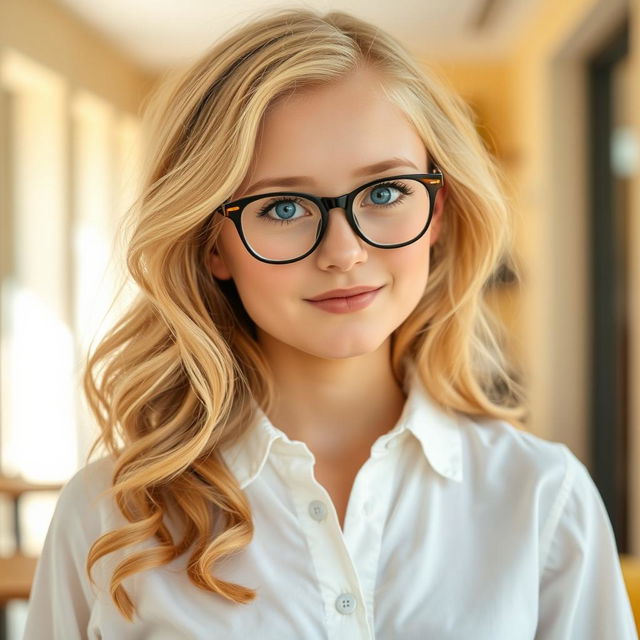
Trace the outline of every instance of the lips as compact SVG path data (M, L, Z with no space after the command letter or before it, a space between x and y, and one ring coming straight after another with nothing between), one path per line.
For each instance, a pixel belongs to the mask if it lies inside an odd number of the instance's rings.
M379 286L360 286L347 289L336 289L325 292L315 297L306 299L310 301L317 301L341 298L346 298L358 295L364 293L376 290L382 288Z

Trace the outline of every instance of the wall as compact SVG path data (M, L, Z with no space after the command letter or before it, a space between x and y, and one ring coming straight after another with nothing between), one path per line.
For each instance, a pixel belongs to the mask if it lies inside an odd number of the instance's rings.
M98 33L50 0L1 0L0 5L0 47L16 49L28 57L61 74L75 86L81 87L106 99L117 108L138 115L141 101L153 82L153 77L137 67Z
M514 77L512 65L507 61L489 62L445 62L435 65L438 75L472 107L476 115L478 129L489 149L503 170L505 181L504 187L508 197L515 200L517 189L513 181L523 150L517 146L516 133L518 122L514 106ZM518 284L492 288L488 294L488 301L492 309L505 327L505 349L517 373L526 366L525 337L523 332L522 309L522 293ZM515 205L512 213L517 219L519 212Z
M118 217L130 203L138 166L137 115L153 79L124 57L100 35L49 0L0 0L0 273L1 397L0 468L5 474L19 473L29 481L64 482L83 462L89 444L96 435L95 425L81 406L79 375L85 325L95 332L106 302L99 299L101 293L110 299L112 274L107 268L112 254L112 233ZM24 551L38 554L52 512L55 495L31 495L21 498ZM9 528L12 521L8 502L0 501L0 552L11 553L14 541Z

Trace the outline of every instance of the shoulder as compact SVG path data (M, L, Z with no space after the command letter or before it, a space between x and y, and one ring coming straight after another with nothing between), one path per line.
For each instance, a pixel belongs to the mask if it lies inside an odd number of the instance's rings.
M60 500L66 503L70 502L87 506L99 500L101 494L111 486L111 479L114 461L111 457L105 456L87 464L75 472L64 485L60 494Z
M562 564L566 549L555 556L552 550L561 548L558 541L564 539L566 548L588 547L590 538L599 538L611 543L613 533L602 498L586 466L565 444L544 439L501 420L465 418L462 422L462 427L467 477L477 500L492 501L497 498L511 504L522 515L525 508L531 512L537 525L541 562L553 563L554 556L558 564Z
M586 467L565 444L549 440L518 428L503 420L470 418L464 417L461 422L465 476L477 501L491 502L495 500L511 504L522 513L522 509L528 509L534 517L540 538L541 553L544 557L561 520L578 518L578 512L601 517L604 511L600 495Z
M496 419L464 417L461 421L463 447L466 451L466 459L471 473L477 473L493 479L501 478L506 481L518 479L519 483L551 484L558 488L581 468L586 471L584 465L565 444L545 439L530 432L520 429L505 421Z
M89 463L75 472L63 486L58 497L52 523L55 527L56 522L67 527L71 526L74 530L83 532L88 539L97 537L106 529L112 526L117 516L113 499L107 492L112 483L113 458L106 456Z
M115 466L115 459L110 456L105 456L89 463L75 472L64 485L59 495L52 521L51 526L74 534L87 544L91 544L103 534L126 527L131 524L122 513L111 491L113 484L113 473ZM164 515L166 525L173 536L179 536L182 522L174 520L167 511Z

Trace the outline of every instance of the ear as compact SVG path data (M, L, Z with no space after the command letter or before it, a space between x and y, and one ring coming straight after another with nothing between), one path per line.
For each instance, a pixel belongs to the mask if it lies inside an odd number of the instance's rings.
M434 204L434 209L432 215L432 219L429 226L430 236L430 246L434 245L438 240L442 224L444 206L447 196L447 189L448 185L445 184L438 192L436 196L436 200Z
M220 253L218 248L214 246L210 252L208 263L209 268L214 277L220 280L229 280L233 278L224 258Z

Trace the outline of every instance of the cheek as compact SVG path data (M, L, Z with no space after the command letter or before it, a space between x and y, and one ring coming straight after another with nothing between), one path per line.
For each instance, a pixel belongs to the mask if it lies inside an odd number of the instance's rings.
M429 276L429 242L419 243L405 247L406 251L400 250L396 262L395 275L396 273L395 290L394 330L403 324L417 308L424 296Z
M413 291L418 290L424 290L428 279L430 250L429 235L428 233L417 242L397 250L392 250L390 258L391 262L390 267L395 273L400 282L402 288Z
M287 301L293 299L297 290L298 279L293 268L288 265L270 265L256 260L245 251L247 257L239 256L232 263L233 278L239 295L245 309L253 321L259 326L279 320L286 311Z

